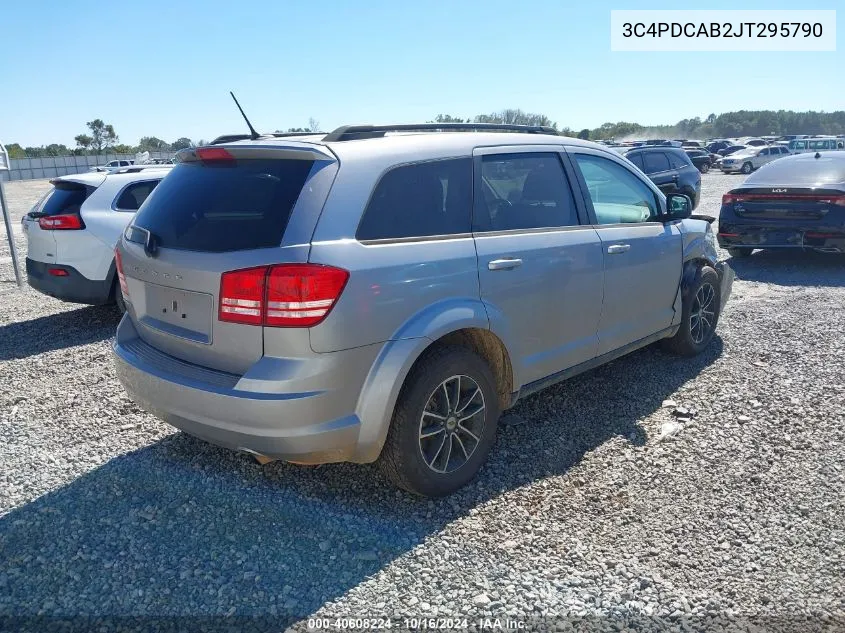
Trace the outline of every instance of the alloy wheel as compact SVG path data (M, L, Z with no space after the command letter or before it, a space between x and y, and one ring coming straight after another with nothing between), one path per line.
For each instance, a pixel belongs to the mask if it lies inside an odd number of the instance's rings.
M420 418L419 431L419 447L425 463L431 470L443 474L453 472L465 464L479 446L486 420L486 409L483 392L475 380L465 375L456 375L446 379L431 393Z
M708 337L715 327L715 302L716 292L714 287L710 283L705 283L699 287L692 304L690 315L690 334L693 341L696 345L700 344Z

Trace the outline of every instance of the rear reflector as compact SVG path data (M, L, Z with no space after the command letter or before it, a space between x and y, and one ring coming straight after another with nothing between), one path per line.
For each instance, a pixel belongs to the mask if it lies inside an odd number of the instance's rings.
M118 276L120 290L125 301L129 301L129 296L128 289L122 263L122 258L118 249L116 248L114 252L115 256L115 265Z
M70 275L66 270L59 268L49 268L48 273L53 276L60 277L66 277Z
M226 272L221 277L219 316L220 321L276 327L310 327L319 323L326 317L340 296L350 275L347 271L333 267L314 264L285 264Z
M84 229L85 227L80 216L76 214L60 214L62 215L44 216L38 219L40 228L44 230L73 230Z
M235 159L233 155L223 148L215 147L204 147L196 150L196 154L199 159L204 162L219 161L234 161Z

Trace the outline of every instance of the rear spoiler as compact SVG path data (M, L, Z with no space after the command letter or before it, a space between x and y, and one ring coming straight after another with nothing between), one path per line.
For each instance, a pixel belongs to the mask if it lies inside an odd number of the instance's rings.
M214 154L219 161L220 152L231 155L227 159L283 159L325 161L337 161L336 156L325 146L308 143L292 141L288 143L280 142L261 144L257 141L253 144L223 144L182 150L176 153L176 159L178 163L204 161L202 153Z

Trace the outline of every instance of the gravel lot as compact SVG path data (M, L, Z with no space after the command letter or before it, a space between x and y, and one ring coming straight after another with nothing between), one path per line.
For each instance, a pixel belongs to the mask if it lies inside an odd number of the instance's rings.
M845 258L830 255L758 253L734 264L738 278L712 347L698 359L677 359L651 347L529 398L508 413L487 467L470 487L444 500L421 500L393 490L372 467L337 465L309 468L276 463L266 466L183 435L143 412L125 397L112 368L108 343L119 318L113 309L64 304L15 285L4 239L0 267L0 630L47 630L65 617L71 629L262 630L305 629L307 616L394 616L394 627L410 616L508 617L527 622L526 628L630 629L845 631L845 369ZM721 195L743 177L705 174L700 212L716 214ZM17 221L46 188L45 181L5 185Z

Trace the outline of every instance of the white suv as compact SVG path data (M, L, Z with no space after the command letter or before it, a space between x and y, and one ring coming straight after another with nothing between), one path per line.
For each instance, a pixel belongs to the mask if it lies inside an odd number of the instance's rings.
M53 187L21 221L28 243L26 266L29 285L43 293L65 301L97 305L116 302L123 311L123 301L115 280L114 247L123 231L145 199L172 167L157 165L149 167L133 166L113 172L86 173L65 176L52 180Z

